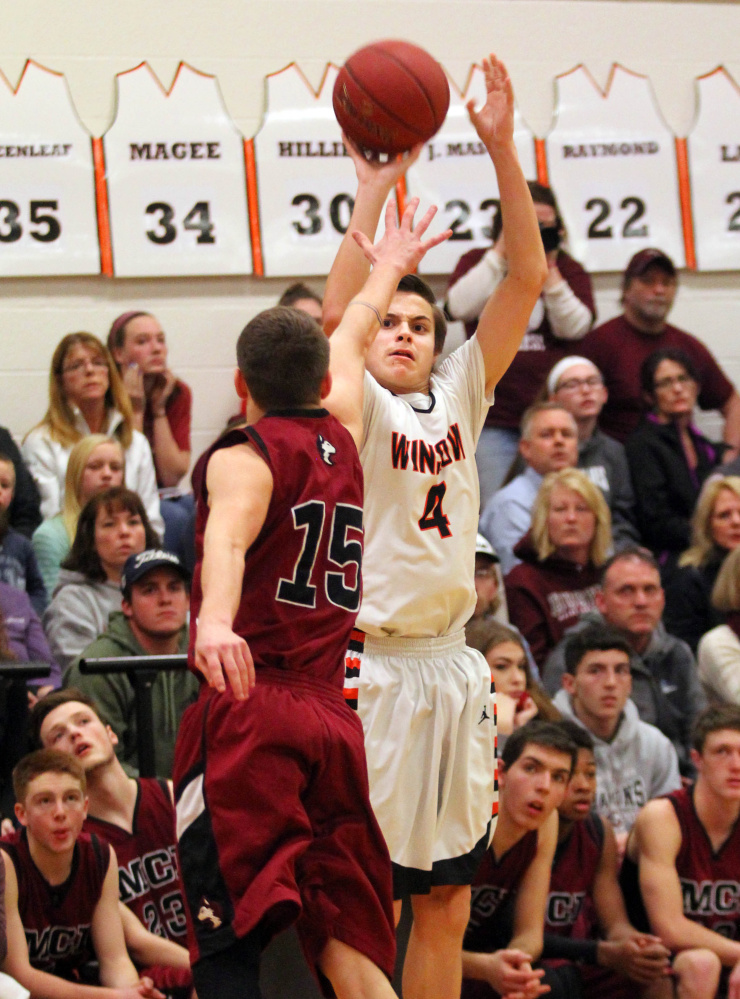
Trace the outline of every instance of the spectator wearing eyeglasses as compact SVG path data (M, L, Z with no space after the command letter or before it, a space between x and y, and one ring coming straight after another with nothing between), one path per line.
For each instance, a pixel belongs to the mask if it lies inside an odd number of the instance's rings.
M636 522L635 501L629 468L623 445L601 431L596 424L608 396L602 374L594 363L582 356L572 355L560 360L552 369L547 380L547 393L549 400L560 405L575 418L578 434L578 467L600 488L610 508L614 549L619 550L640 540Z
M67 463L73 446L89 433L103 433L120 440L125 453L125 484L141 497L152 527L161 535L163 528L152 453L146 437L134 427L132 408L113 359L102 343L93 334L81 332L66 335L57 346L52 357L49 388L49 405L43 420L27 434L22 447L23 457L37 484L41 497L41 512L44 519L54 516L62 510Z
M694 411L700 389L698 370L688 354L676 348L664 348L649 355L643 363L640 376L643 394L651 408L625 446L635 492L638 523L644 542L659 558L665 579L673 571L677 557L691 543L691 518L703 484L722 459L724 445L713 443L703 436L693 423Z

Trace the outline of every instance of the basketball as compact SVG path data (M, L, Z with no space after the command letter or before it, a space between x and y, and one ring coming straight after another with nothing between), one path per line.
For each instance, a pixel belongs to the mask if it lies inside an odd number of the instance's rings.
M393 155L405 152L418 143L427 141L440 129L447 112L450 98L447 77L439 63L422 48L402 40L383 40L361 48L350 57L339 71L333 91L333 105L336 118L347 136L362 150Z

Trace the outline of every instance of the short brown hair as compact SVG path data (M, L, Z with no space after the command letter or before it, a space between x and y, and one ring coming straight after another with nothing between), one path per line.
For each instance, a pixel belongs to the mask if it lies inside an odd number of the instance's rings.
M84 771L80 763L70 754L54 749L39 749L22 758L13 770L12 775L14 793L17 803L24 804L30 782L36 778L46 773L53 773L68 774L78 781L82 792L86 792L86 780Z
M240 335L237 344L237 364L251 395L261 410L288 409L319 403L322 382L328 372L329 362L329 342L317 322L309 315L293 308L280 306L261 312L249 322Z
M309 286L302 282L295 282L284 291L277 303L278 306L295 307L295 302L303 300L310 300L315 302L321 307L323 303L321 297L312 290Z
M97 717L101 718L96 702L86 693L74 687L54 691L43 697L38 699L29 713L29 744L34 749L44 748L39 734L44 721L51 712L61 705L72 702L79 702L90 708Z
M609 557L602 567L600 578L600 584L603 590L605 584L607 575L614 565L623 562L637 561L660 573L660 567L652 552L648 549L642 546L636 544L632 544L625 547Z
M416 274L406 274L399 282L396 289L398 293L416 294L428 303L431 307L434 324L434 355L440 354L444 347L447 331L447 322L443 310L437 306L435 296L430 286Z
M151 526L142 501L137 493L122 486L112 488L96 495L90 499L80 513L74 540L69 554L62 563L62 568L80 572L91 582L105 582L107 577L95 546L95 528L98 512L102 507L109 513L125 510L140 517L145 531L145 548L159 548L159 538Z
M700 754L702 753L707 737L714 732L727 729L740 732L740 706L736 705L726 704L707 707L696 718L692 732L692 743L695 750Z
M548 398L534 403L526 409L522 416L520 423L520 437L528 441L532 423L538 414L542 412L559 411L566 413L573 423L575 429L577 425L575 419L571 413L567 410L563 404L556 401L550 401Z

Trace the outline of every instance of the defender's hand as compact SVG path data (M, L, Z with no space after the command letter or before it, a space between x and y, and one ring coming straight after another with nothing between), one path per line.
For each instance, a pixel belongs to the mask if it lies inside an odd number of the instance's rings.
M195 666L204 676L209 685L220 692L224 692L228 682L237 700L246 700L255 684L255 673L253 659L246 641L234 633L232 629L220 623L198 621L195 651Z

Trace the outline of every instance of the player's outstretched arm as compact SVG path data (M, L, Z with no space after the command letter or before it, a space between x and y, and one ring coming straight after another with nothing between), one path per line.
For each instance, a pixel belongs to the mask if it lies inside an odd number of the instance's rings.
M538 831L538 843L536 852L522 880L517 893L511 947L525 950L535 961L540 955L542 950L545 918L550 879L550 872L557 843L558 821L558 811L554 810Z
M415 268L429 250L450 237L450 229L425 241L423 237L436 212L432 206L414 226L414 216L419 203L417 198L409 200L399 225L396 221L396 207L393 201L388 202L385 221L386 225L382 238L375 244L361 231L352 232L353 240L365 258L372 266L372 270L358 294L348 304L343 318L330 340L332 388L323 404L349 429L359 447L362 437L363 381L365 356L387 311L400 279Z
M729 939L684 916L681 883L674 863L681 845L681 830L674 810L669 801L657 798L648 802L639 813L632 832L638 858L640 891L652 929L672 951L701 948L714 951L724 966L733 966L740 961L740 943Z
M118 863L113 847L109 847L109 863L100 898L94 912L91 927L91 937L99 965L99 976L102 984L111 987L118 987L134 985L138 983L138 975L127 951L119 907Z
M473 100L467 106L471 121L492 159L498 180L503 227L508 263L507 274L491 295L480 317L477 334L484 358L487 390L491 391L508 368L518 349L533 308L539 296L548 273L547 261L531 196L519 163L513 136L514 102L512 86L504 65L492 54L483 61L487 94L485 104L476 112Z
M406 156L383 163L376 159L369 159L343 135L346 149L354 164L357 176L358 186L350 222L328 277L323 299L323 325L327 335L331 335L340 323L349 302L359 292L368 276L370 265L368 260L353 238L353 232L362 232L371 242L375 240L378 223L386 200L403 174L415 162L424 145L415 146Z
M134 970L134 984L121 987L102 987L82 985L36 969L30 963L25 935L18 908L18 885L13 862L5 852L0 849L0 863L4 863L6 876L5 899L7 943L7 954L1 969L21 984L31 993L32 999L164 999L164 995L154 988L149 979L138 980ZM115 884L117 894L117 866Z
M664 975L669 969L670 953L659 937L636 930L629 922L621 889L618 880L617 845L612 825L604 818L604 842L592 890L594 905L600 926L606 938L598 941L597 964L617 970L641 984L647 984Z
M244 569L244 558L248 548L257 537L265 520L273 489L272 474L266 463L249 444L245 444L215 451L209 461L207 471L209 512L204 539L204 553L201 574L203 598L199 614L195 648L195 664L210 685L222 693L229 683L237 699L246 699L255 681L253 661L245 640L233 631L233 622L239 606Z
M186 948L166 938L150 932L141 922L133 911L119 900L119 912L123 928L126 948L133 961L141 967L147 968L156 965L175 968L181 970L190 970L189 952Z

